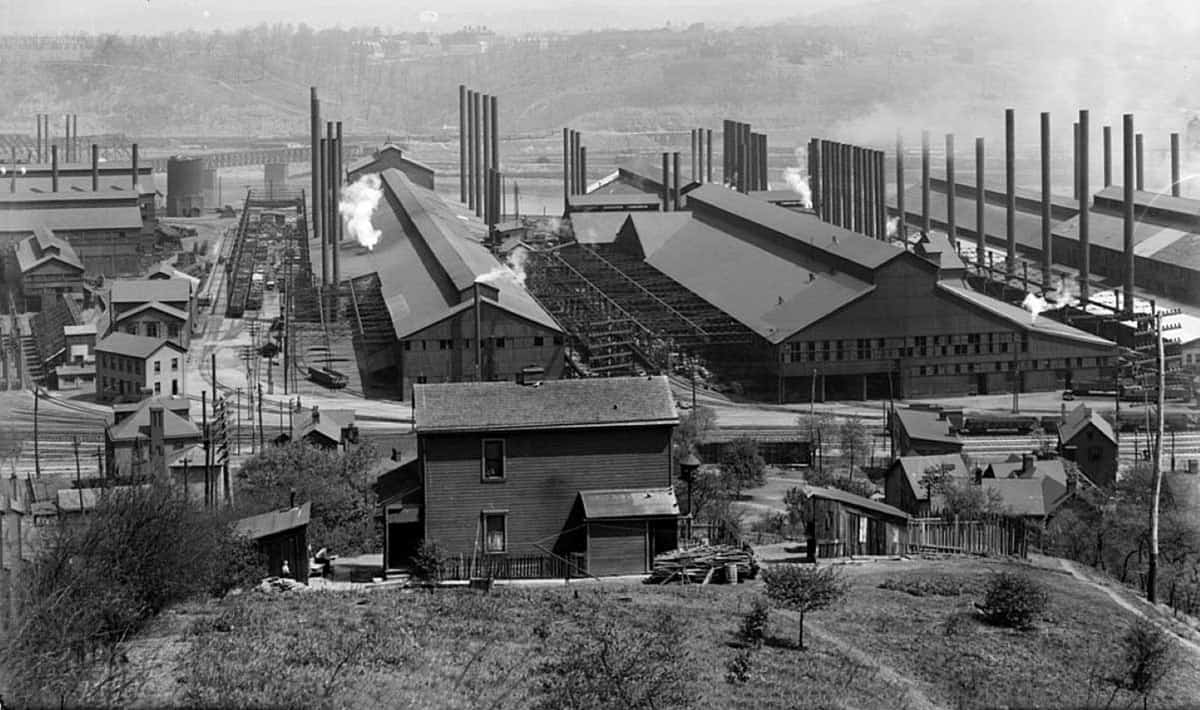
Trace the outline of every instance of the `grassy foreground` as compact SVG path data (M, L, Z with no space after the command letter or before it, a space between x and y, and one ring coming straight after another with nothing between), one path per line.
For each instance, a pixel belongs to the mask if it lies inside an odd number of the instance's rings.
M676 664L699 707L919 708L936 707L1103 707L1109 693L1095 679L1118 664L1116 643L1132 616L1102 591L1068 575L1046 570L1029 571L1050 590L1050 609L1035 631L1017 632L985 626L969 611L988 573L1008 563L954 560L870 563L846 568L853 585L845 602L836 609L809 615L806 651L793 648L797 626L793 616L773 610L766 645L755 651L743 683L727 682L727 666L740 652L735 632L753 597L763 591L759 581L735 587L647 587L638 585L506 587L487 597L457 590L355 593L245 594L216 603L188 606L165 615L132 657L162 656L137 705L345 707L525 708L538 701L543 661L562 657L564 639L587 622L581 609L599 610L603 624L632 635L657 633L666 625L677 629L685 662ZM1149 707L1195 707L1200 688L1193 656L1187 654ZM937 580L942 595L917 596L878 585L888 579L894 583Z

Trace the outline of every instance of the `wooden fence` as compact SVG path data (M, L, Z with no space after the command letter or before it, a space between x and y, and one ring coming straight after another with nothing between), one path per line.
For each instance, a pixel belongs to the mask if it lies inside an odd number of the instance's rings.
M513 555L484 555L476 557L461 555L447 560L440 577L444 580L462 580L474 578L511 579L533 579L578 578L587 576L586 557L583 553L570 553L564 557L541 554Z
M932 552L1027 557L1029 542L1025 523L1020 520L1004 518L981 521L949 521L938 518L913 518L908 523L908 550L913 553Z

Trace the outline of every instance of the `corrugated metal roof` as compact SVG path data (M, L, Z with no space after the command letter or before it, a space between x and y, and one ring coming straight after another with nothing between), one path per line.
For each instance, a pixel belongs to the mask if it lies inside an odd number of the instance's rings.
M1167 213L1183 221L1194 224L1200 217L1200 200L1184 197L1176 197L1169 194L1135 190L1133 197L1136 215L1152 208ZM1111 185L1094 194L1094 199L1112 202L1118 205L1117 209L1124 205L1124 187L1120 185Z
M508 382L420 384L414 386L415 432L423 433L621 426L626 425L673 425L679 423L674 398L666 376L551 380L532 387Z
M0 232L30 232L37 226L44 226L56 232L103 231L125 231L135 235L140 232L143 225L140 210L136 204L101 204L89 207L62 207L48 206L40 208L7 210L0 203Z
M1029 312L1022 308L979 293L961 284L950 281L940 281L937 286L939 292L967 302L1009 322L1025 331L1045 336L1116 348L1115 344L1110 341L1043 316L1034 320Z
M583 506L585 519L592 520L658 517L675 517L679 515L679 507L673 488L644 488L639 489L579 491L579 496Z
M867 510L907 521L910 517L907 513L890 505L859 496L839 489L821 487L809 485L805 485L801 487L806 497L816 498L835 501L861 509Z
M1194 232L1144 221L1137 221L1134 225L1135 254L1141 257L1184 268L1200 271L1200 238ZM1117 252L1124 252L1124 221L1122 215L1097 210L1090 213L1089 222L1089 241L1094 246L1099 246ZM1062 222L1054 228L1054 235L1075 241L1078 241L1078 217Z
M235 522L234 527L236 533L254 540L278 534L308 525L311 515L311 502L307 502L298 507L282 510L273 511L241 519Z
M93 192L90 168L86 174L64 174L60 171L58 182L59 192L72 194ZM127 172L123 174L102 172L98 179L99 193L132 192L131 177ZM44 194L52 194L53 180L50 176L32 176L28 175L17 179L18 194L37 190ZM139 195L154 195L158 189L154 173L140 172L138 181Z
M1019 246L1032 250L1041 250L1041 215L1018 209L1014 213L1015 241ZM984 221L987 241L1001 244L1007 240L1006 223L1006 207L986 201L984 209ZM956 231L960 237L977 234L976 213L976 202L974 198L960 195L955 200L955 213ZM943 229L946 222L948 197L944 192L931 190L930 201L930 216L932 224L939 229ZM920 187L905 190L905 206L911 233L912 225L919 225L922 218ZM1052 231L1061 221L1052 219ZM895 197L889 199L889 205L895 208Z
M118 279L111 282L110 302L115 304L120 303L133 303L158 302L166 303L177 302L188 303L191 292L191 284L187 279L172 278L168 279Z
M627 218L632 224L633 230L631 234L638 242L642 256L646 258L658 251L669 239L692 221L692 215L688 212L646 212L642 213L630 213Z
M582 208L593 208L606 207L614 209L629 207L639 208L650 207L656 208L661 205L661 198L655 195L647 193L623 194L608 194L596 192L588 194L569 195L568 202L570 211Z

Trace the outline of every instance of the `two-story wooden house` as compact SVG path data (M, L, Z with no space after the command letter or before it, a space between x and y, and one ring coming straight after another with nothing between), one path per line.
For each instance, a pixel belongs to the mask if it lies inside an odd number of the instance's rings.
M679 510L672 484L671 432L679 419L666 377L641 377L543 381L421 384L414 386L414 429L417 435L422 503L399 503L384 511L388 521L385 547L410 547L413 534L435 543L455 559L480 560L567 560L595 576L648 572L655 554L676 548ZM506 567L515 577L518 564Z
M1075 462L1092 483L1101 486L1111 486L1116 480L1118 457L1118 441L1112 425L1094 410L1084 405L1080 405L1066 416L1058 430L1058 453L1066 459Z
M186 349L190 340L190 333L194 312L193 285L186 279L172 278L168 279L125 279L113 281L107 300L108 333L118 332L154 338L168 338Z

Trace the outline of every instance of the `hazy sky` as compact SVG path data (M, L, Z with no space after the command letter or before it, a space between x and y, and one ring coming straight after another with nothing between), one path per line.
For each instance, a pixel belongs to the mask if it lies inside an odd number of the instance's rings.
M503 32L548 29L580 29L605 26L642 27L708 22L726 24L770 21L797 15L801 12L859 0L817 0L803 4L773 0L743 0L736 3L737 13L731 17L729 0L661 0L649 3L644 0L527 0L507 3L482 0L195 0L0 0L0 32L22 34L54 34L75 32L149 34L189 29L227 29L267 22L307 23L315 27L391 26L398 30L420 29L425 12L425 26L449 32L468 24L488 26ZM437 14L437 22L429 25L430 11Z

